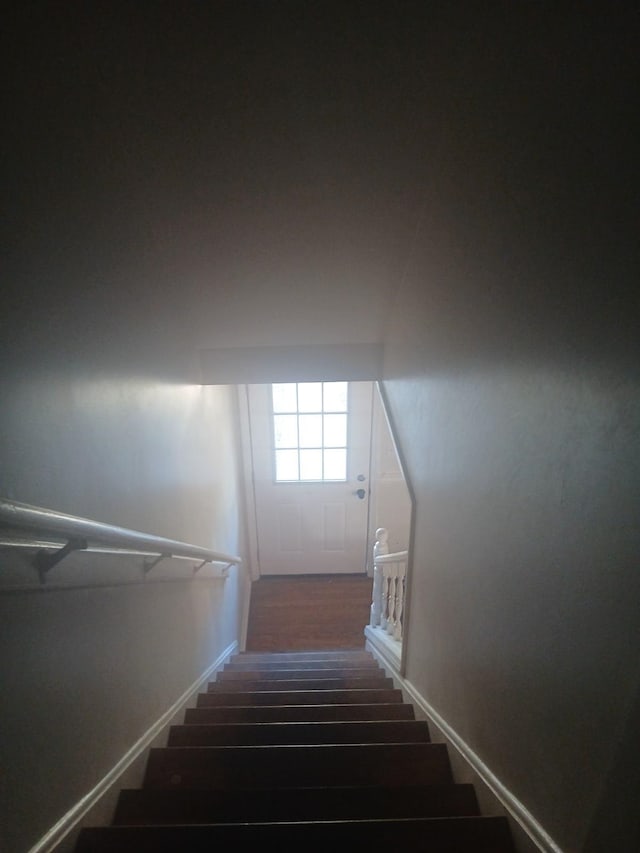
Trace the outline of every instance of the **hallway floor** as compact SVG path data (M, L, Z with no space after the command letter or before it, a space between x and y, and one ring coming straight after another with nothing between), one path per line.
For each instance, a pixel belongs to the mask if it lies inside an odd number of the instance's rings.
M363 575L283 575L262 577L252 585L247 644L247 651L292 651L313 648L336 649L364 648L364 628L369 620L373 578Z

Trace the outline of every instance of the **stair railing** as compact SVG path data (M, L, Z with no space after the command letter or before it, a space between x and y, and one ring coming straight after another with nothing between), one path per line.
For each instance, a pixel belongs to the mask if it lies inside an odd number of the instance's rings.
M373 551L373 559L374 569L372 600L370 615L370 626L384 631L395 640L401 641L403 634L403 617L405 602L408 551L389 553L388 540L388 529L378 528L376 532L376 541Z
M145 574L162 560L170 558L188 558L199 562L196 571L207 563L221 563L227 566L240 564L243 560L238 556L213 550L192 544L59 512L52 509L0 498L0 526L4 533L2 544L38 548L34 558L34 564L42 583L51 569L71 553L78 550L127 555L143 555L148 558L145 562ZM24 531L29 531L33 538L24 539ZM51 538L57 541L43 541L43 537Z

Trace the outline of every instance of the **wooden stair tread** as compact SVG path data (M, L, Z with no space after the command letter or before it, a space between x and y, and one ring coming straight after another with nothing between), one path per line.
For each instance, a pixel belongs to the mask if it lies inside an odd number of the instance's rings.
M126 825L162 823L199 823L287 821L325 819L323 820L478 815L479 810L474 787L470 784L448 784L444 785L388 787L340 787L222 790L196 790L131 789L120 792L114 819L116 825Z
M231 657L229 662L242 661L240 662L259 661L267 663L272 662L293 661L293 662L322 660L327 661L362 661L371 662L376 660L370 652L360 649L358 650L315 650L291 652L243 652Z
M212 845L242 845L244 850L256 850L266 844L286 845L284 849L304 849L306 853L326 853L328 845L344 850L390 851L406 847L417 853L460 853L467 850L476 853L514 853L506 819L501 817L465 816L457 817L330 821L194 825L116 826L82 829L76 848L76 853L106 853L110 851L135 851L139 853L174 853L178 850L187 850L191 853L211 853Z
M241 672L255 670L262 672L272 672L305 671L309 670L316 671L330 670L341 671L355 669L362 671L384 671L379 663L374 660L345 661L333 660L291 661L278 661L274 662L258 661L245 661L237 660L233 662L227 662L219 673Z
M364 649L326 649L320 650L265 651L257 652L245 651L232 655L227 662L256 660L265 661L309 661L326 660L349 661L377 661L371 652Z
M370 652L362 649L324 650L292 652L245 652L234 655L197 697L196 706L185 711L182 724L170 726L167 746L150 749L141 788L121 790L111 826L82 828L73 853L208 853L216 847L250 851L266 845L312 853L326 853L327 848L378 851L408 849L415 853L516 853L505 816L481 816L474 786L454 782L447 745L430 741L428 722L416 719L415 712Z
M217 674L216 683L234 681L267 680L278 681L296 679L359 678L386 677L385 672L379 667L320 667L306 668L298 666L290 669L276 668L270 669L265 667L261 668L227 670L223 669Z
M389 719L414 719L415 714L412 706L398 701L389 702L339 704L341 703L294 705L258 705L240 706L236 705L200 707L185 710L185 724L201 724L221 722L269 722L278 721L285 722L308 721L344 721L355 720L359 721Z
M363 703L369 704L379 702L389 703L394 702L402 702L402 695L400 690L391 688L355 688L343 689L337 688L322 690L282 690L215 692L199 693L197 701L197 707L209 707L219 705L261 705L330 704Z
M372 676L368 675L356 677L312 678L244 680L211 681L207 686L207 693L240 691L245 692L283 690L324 690L347 689L393 689L393 679L376 675Z
M216 745L305 744L395 742L407 741L412 742L429 741L429 730L426 722L414 720L384 720L380 721L347 721L277 722L221 724L188 724L171 726L167 746Z
M385 743L381 744L347 744L181 747L154 748L150 750L143 787L247 787L251 785L266 787L364 785L440 784L453 782L446 745L433 743Z

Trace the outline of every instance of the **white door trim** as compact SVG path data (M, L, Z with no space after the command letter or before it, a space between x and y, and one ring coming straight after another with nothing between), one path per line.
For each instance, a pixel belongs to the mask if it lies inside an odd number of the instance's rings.
M244 517L249 568L252 582L260 578L260 568L258 547L256 503L253 470L253 457L251 437L251 424L249 412L248 385L237 385L238 411L238 417L240 434L244 503Z

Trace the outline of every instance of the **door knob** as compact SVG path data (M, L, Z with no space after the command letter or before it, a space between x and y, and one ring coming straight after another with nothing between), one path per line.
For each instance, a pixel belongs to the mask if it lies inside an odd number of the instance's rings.
M352 493L354 494L360 499L364 499L366 495L366 493L365 489L361 488Z

